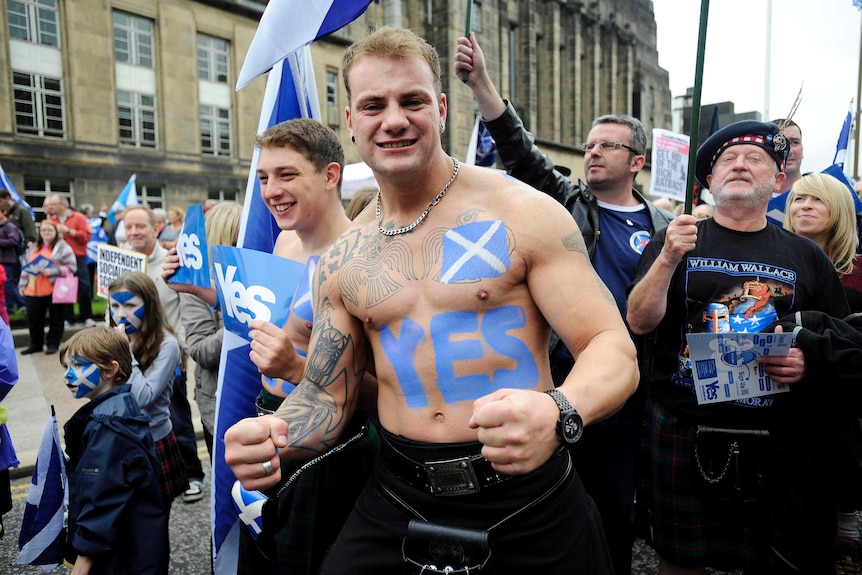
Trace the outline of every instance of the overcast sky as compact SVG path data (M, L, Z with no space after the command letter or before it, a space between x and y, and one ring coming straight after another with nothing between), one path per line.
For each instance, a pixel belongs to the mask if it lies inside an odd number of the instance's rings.
M804 148L803 172L819 171L831 165L839 132L851 99L856 97L859 65L862 16L851 0L772 0L771 82L768 109L766 102L766 60L767 0L714 0L710 1L702 97L702 105L733 100L736 112L757 111L768 115L765 120L785 116L804 81L802 101L794 119L802 128ZM660 66L669 71L672 96L684 95L687 87L693 88L701 2L697 0L654 0ZM844 171L853 174L852 147Z

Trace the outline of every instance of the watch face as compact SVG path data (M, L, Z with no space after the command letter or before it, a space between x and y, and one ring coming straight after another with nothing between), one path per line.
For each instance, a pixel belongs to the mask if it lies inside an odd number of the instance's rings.
M574 443L578 441L582 435L583 429L582 421L579 415L573 411L564 415L561 422L563 439L568 443Z

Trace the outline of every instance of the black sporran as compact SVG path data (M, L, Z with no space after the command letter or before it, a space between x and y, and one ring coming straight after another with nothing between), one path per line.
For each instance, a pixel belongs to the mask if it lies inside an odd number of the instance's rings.
M739 430L699 426L694 445L694 455L696 467L697 481L705 495L720 502L738 505L749 505L758 502L766 492L766 477L767 461L769 457L769 432L764 430Z
M488 540L489 534L487 530L448 527L416 520L411 520L408 527L408 532L402 543L402 553L405 565L404 575L435 574L463 574L480 573L490 558L491 552Z

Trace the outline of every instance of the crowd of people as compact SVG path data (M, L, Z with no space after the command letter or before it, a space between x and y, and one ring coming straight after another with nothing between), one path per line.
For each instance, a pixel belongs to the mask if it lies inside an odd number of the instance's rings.
M631 573L633 544L639 536L657 551L660 574L705 573L708 568L772 574L853 572L859 563L860 393L849 384L862 360L862 338L852 312L862 312L858 219L850 189L830 175L802 173L802 130L792 119L735 122L713 133L697 150L696 178L714 201L686 213L645 197L634 184L646 161L648 135L639 119L618 113L595 118L583 145L585 181L571 181L538 146L514 108L494 87L476 35L457 39L454 73L471 91L509 177L458 162L441 147L448 109L437 50L411 31L384 27L347 48L342 67L351 142L378 182L344 212L339 192L345 155L334 131L311 119L285 121L258 135L260 194L280 231L272 252L300 268L285 325L255 319L249 323L250 358L260 375L254 412L217 437L215 414L224 323L215 289L172 282L182 262L176 246L185 215L182 209L129 208L109 235L147 258L147 271L123 275L109 286L107 327L87 327L62 344L64 321L92 322L92 278L87 271L88 220L55 195L44 200L46 218L36 227L0 193L0 244L8 309L26 306L31 344L20 353L58 353L72 394L90 400L65 426L71 492L68 540L73 573L167 572L170 546L167 528L172 500L198 501L205 491L186 391L187 357L195 363L195 394L208 451L223 438L225 458L243 489L272 502L261 538L240 529L238 573ZM793 334L788 352L745 359L722 348L710 361L694 358L688 335L731 332ZM786 392L707 403L697 384L721 357L736 369L756 371ZM237 246L242 206L222 201L206 211L207 245ZM52 300L52 284L65 275L78 277L79 316ZM786 206L783 222L768 222L767 205L777 197ZM124 472L96 478L89 470L121 464ZM6 264L5 252L22 247L25 255ZM31 265L41 257L53 263L35 274ZM147 533L147 549L127 545Z

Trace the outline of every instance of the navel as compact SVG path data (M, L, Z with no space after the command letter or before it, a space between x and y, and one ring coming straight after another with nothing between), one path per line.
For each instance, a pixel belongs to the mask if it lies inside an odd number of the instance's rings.
M488 291L484 289L481 289L476 292L476 297L480 300L486 300L490 297Z
M364 319L364 323L369 324L373 323L373 320L370 315L369 317L367 314Z
M439 412L435 414L435 421L438 423L444 423L445 421L445 416L443 413Z

